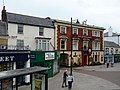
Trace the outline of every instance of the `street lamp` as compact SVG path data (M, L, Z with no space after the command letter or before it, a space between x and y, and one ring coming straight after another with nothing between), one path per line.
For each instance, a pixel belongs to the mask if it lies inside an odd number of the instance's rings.
M71 19L71 60L70 71L72 76L72 60L73 60L72 56L72 52L73 46L72 48L73 44L72 42L73 40L72 33L73 29L72 31L73 28L72 25L72 21L77 21L75 22L79 24L78 18L77 20L72 20L72 16Z
M71 18L71 63L70 68L71 74L72 76L72 16Z

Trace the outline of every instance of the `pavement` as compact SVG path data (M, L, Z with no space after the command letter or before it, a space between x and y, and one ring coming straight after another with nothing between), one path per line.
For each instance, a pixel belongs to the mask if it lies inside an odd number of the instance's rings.
M92 66L77 67L75 68L74 66L73 70L73 74L74 78L73 86L72 90L120 90L120 86L117 85L111 82L95 76L87 75L89 74L78 73L74 71L75 69L80 70L84 70L99 71L120 71L120 63L116 63L115 62L114 67L112 67L106 68L106 65ZM49 89L47 90L68 90L68 88L67 87L63 88L61 87L62 85L62 77L63 71L67 68L64 68L60 70L60 73L59 73L53 77L49 79Z
M107 80L94 76L90 75L77 72L75 71L78 70L83 70L98 71L120 71L120 63L116 63L115 62L114 67L112 67L106 68L106 65L92 66L77 67L73 67L73 73L74 79L73 86L71 90L120 90L120 86L117 85ZM64 71L64 70L68 69L69 70L68 68L62 68L59 73L54 76L55 77L49 78L48 82L49 80L48 85L48 90L70 90L67 87L63 88L62 87L62 75ZM22 86L21 88L20 86L18 90L31 90L30 87L31 86Z

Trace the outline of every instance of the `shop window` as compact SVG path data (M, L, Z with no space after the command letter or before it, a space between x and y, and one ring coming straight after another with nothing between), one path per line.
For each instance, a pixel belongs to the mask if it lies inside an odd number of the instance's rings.
M97 61L97 55L95 55L95 61Z

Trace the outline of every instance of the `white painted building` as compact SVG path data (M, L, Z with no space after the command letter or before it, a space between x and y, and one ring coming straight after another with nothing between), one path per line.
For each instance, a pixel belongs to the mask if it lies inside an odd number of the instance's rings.
M19 14L14 13L6 12L5 7L3 7L2 14L2 21L7 23L7 34L8 36L6 40L7 41L6 46L7 46L7 50L27 50L48 51L53 51L54 49L54 25L52 20L48 18L42 18L25 15ZM13 62L12 66L14 70L15 69L24 68L30 67L30 59L26 60L28 61L20 60L17 62ZM29 75L25 77L25 83L30 82L30 77ZM19 65L16 64L19 63ZM21 65L23 66L20 66ZM15 79L14 80L15 82Z
M108 32L104 33L104 41L110 41L115 43L119 45L120 45L120 36L119 38L120 34L116 33L113 33L113 29L110 27L108 30Z

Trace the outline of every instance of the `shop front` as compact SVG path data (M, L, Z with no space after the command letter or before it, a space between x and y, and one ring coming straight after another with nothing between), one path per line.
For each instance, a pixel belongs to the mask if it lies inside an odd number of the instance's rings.
M29 64L30 60L29 57L28 57L30 53L30 51L18 51L14 50L16 51L12 50L8 50L6 51L0 51L0 72L4 71L13 70L19 69L23 68L30 67L30 62ZM19 85L23 85L27 83L30 83L30 76L22 76L18 78L18 83ZM13 83L15 86L16 81L17 80L13 79Z
M30 63L31 67L35 66L39 66L51 68L48 70L48 77L52 77L54 75L59 72L59 68L58 63L59 53L56 51L31 51L31 58Z

